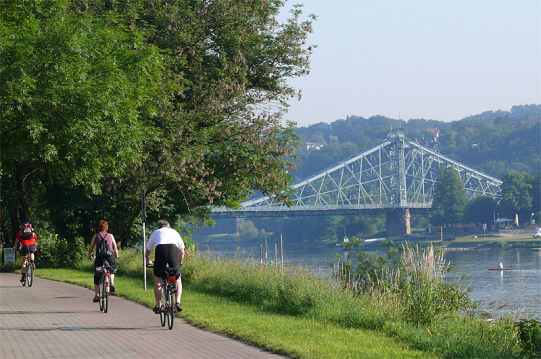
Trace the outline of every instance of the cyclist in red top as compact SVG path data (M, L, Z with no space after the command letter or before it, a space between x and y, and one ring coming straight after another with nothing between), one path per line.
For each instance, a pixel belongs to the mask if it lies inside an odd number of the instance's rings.
M31 224L25 221L21 226L21 230L17 234L13 250L17 250L20 243L21 247L20 253L23 260L21 270L21 282L24 282L26 274L25 271L25 267L28 255L31 254L29 259L31 263L35 269L34 260L34 251L36 251L37 245L37 236L33 229Z

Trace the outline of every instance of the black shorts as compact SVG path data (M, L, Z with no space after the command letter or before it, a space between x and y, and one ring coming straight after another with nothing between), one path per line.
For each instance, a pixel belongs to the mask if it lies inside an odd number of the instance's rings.
M23 246L20 251L21 256L26 256L30 253L31 253L35 252L37 247L36 244L31 244L33 245Z
M168 264L170 268L175 268L178 272L180 268L179 249L176 244L163 244L156 246L155 250L154 271L153 269L154 276L162 278L165 269Z

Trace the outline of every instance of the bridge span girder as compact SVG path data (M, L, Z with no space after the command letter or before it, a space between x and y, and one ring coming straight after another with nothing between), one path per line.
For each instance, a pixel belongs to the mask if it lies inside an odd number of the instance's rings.
M390 213L402 213L406 210L427 210L431 208L437 179L441 165L457 169L469 199L479 195L489 196L497 200L501 198L500 180L475 170L416 143L404 136L399 129L390 132L386 140L371 148L346 159L291 186L295 191L291 201L292 205L274 202L271 197L260 197L241 203L241 208L233 211L225 208L212 208L212 216L218 216L228 213L234 216L256 215L263 216L270 213L283 216L295 216L299 213L322 211L329 213L351 212L384 211ZM391 228L390 232L396 231Z

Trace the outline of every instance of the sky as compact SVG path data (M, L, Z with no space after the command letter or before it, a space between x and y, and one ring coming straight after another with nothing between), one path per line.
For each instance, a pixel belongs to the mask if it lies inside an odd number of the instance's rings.
M282 15L287 13L292 4L303 3L303 19L308 14L315 14L318 18L313 24L314 32L309 35L307 43L316 45L311 60L310 75L288 81L298 90L302 89L302 100L292 99L284 120L296 121L298 128L321 122L328 123L351 116L369 117L379 115L405 120L422 118L446 121L454 121L487 111L509 111L514 105L541 104L541 0L447 0L416 1L412 0L381 0L377 1L353 0L288 0Z

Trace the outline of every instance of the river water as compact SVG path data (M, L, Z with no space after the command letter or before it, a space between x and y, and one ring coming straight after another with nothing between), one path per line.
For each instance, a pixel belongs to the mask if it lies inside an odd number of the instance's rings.
M461 283L471 286L470 298L479 302L479 309L499 316L509 314L515 316L541 318L541 251L523 250L519 251L509 250L472 250L468 251L447 251L444 258L449 261L454 268L446 277L446 281L453 281L461 277ZM283 252L284 263L302 265L321 275L329 274L333 263L339 257L343 255L341 248L334 245L321 246L305 245L295 246L283 245ZM218 254L226 254L231 257L246 258L268 263L281 263L282 251L279 243L269 243L266 255L264 245L239 245L207 243L198 247L201 251L210 250ZM509 271L489 271L488 268L498 268L500 260Z

